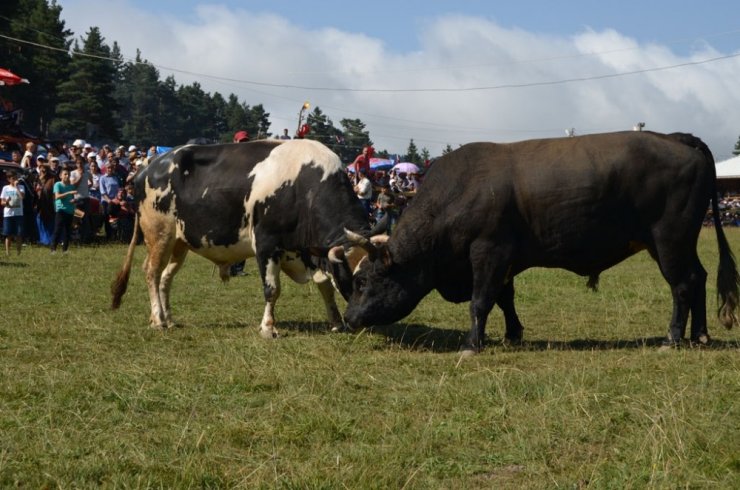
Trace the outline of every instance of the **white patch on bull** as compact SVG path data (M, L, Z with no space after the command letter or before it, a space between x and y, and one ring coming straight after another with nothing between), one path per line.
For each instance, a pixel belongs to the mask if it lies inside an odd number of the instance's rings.
M254 207L259 202L265 202L269 197L274 196L277 190L284 186L292 184L297 178L301 170L305 167L316 167L324 171L321 180L325 180L331 175L342 171L342 165L339 157L317 141L299 139L287 141L275 147L266 159L255 165L249 176L254 179L248 200L245 203L245 214L250 217L248 228L240 230L240 239L246 239L245 235L249 235L250 241L254 242L254 232L251 225Z
M148 178L145 182L145 195L144 202L149 202L153 207L158 201L161 202L165 198L172 192L171 181L168 180L168 184L165 189L161 189L157 187L153 187L149 186ZM174 198L170 207L171 208L166 211L162 214L170 214L173 208Z
M284 252L281 261L281 270L295 282L301 284L307 283L311 278L311 271L307 269L305 265L298 254L294 252Z

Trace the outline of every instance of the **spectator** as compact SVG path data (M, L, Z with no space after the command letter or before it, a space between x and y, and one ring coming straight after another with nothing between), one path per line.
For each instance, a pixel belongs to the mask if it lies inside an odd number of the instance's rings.
M22 159L22 155L20 151L16 150L13 150L11 154L11 161L16 164L20 166L21 164Z
M410 173L406 182L405 186L404 191L409 192L416 192L419 186L418 175L415 173Z
M90 182L89 191L90 197L100 200L101 196L100 191L100 183L101 173L99 167L96 165L91 165L88 170L90 175Z
M127 193L125 189L121 188L114 199L110 202L109 206L108 223L113 233L113 237L121 241L126 242L130 241L133 233L133 226L135 213L132 200L128 199Z
M373 191L372 184L367 176L367 171L362 167L359 172L359 180L354 189L357 196L360 200L369 218L371 214L371 202Z
M76 187L77 191L74 197L75 205L82 215L80 225L80 238L83 243L89 243L92 239L92 228L89 215L90 209L90 195L89 188L91 181L91 174L81 158L75 160L75 168L70 175L70 183ZM92 158L88 158L90 168L98 166Z
M283 133L279 138L281 140L290 140L291 138L289 135L289 130L286 128L284 128Z
M362 148L362 153L357 156L351 166L354 170L355 176L355 184L356 186L360 179L360 170L363 169L365 170L365 175L370 175L370 160L375 150L370 146L367 145Z
M25 144L25 152L21 160L20 165L23 168L29 169L35 167L34 157L36 150L36 144L30 141Z
M23 203L25 196L25 191L19 183L17 174L13 172L6 173L8 184L4 186L0 192L0 204L4 205L3 216L3 234L5 237L5 250L6 256L10 256L10 247L14 238L16 242L18 256L21 253L24 233L24 228Z
M56 181L58 178L60 166L60 158L56 157L51 157L53 158L50 158L48 167L47 172L48 170L49 175L53 176Z
M119 179L115 174L115 169L112 163L106 166L105 173L99 180L101 197L101 208L105 225L106 238L110 239L113 235L113 231L110 226L108 219L110 202L116 198L121 187Z
M247 142L250 138L248 132L244 130L240 130L234 134L233 141L235 143Z
M55 255L57 246L61 240L63 252L67 252L70 240L75 208L73 200L74 196L77 191L76 187L70 182L70 171L66 168L60 170L60 181L56 182L53 186L55 202L55 219L54 230L51 242L51 253Z
M126 154L126 148L121 145L116 148L114 154L119 160L119 164L123 166L127 171L130 171L132 167L131 163L128 158Z
M57 180L56 175L52 173L49 165L41 165L37 167L39 177L36 185L37 205L36 223L39 233L39 243L43 245L51 245L54 227L55 213L54 191L53 187ZM54 161L55 157L50 160Z

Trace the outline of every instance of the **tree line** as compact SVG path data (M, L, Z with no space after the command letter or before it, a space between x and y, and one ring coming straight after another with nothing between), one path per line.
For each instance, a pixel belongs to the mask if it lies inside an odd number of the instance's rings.
M162 79L157 68L147 61L138 49L134 61L125 61L117 42L108 43L98 27L92 27L78 39L66 28L61 6L54 0L3 0L0 4L0 32L8 34L0 40L2 66L28 79L31 83L2 89L0 96L17 108L23 108L22 129L47 140L69 141L78 138L100 143L134 143L140 145L176 146L194 138L226 142L239 130L247 130L253 139L271 137L269 114L262 104L249 105L232 93L225 97L218 92L208 93L197 82L187 85L178 84L173 75ZM337 153L344 162L352 161L365 145L374 145L365 124L359 119L341 119L338 126L317 106L305 118L310 130L306 137L320 141ZM430 158L427 148L418 149L412 138L402 160L422 163ZM379 150L375 156L388 157L387 150Z

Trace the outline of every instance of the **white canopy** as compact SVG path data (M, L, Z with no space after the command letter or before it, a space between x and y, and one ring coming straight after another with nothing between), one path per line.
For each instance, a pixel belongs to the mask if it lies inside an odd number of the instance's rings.
M716 170L717 178L740 178L740 156L737 156L721 162L716 162Z

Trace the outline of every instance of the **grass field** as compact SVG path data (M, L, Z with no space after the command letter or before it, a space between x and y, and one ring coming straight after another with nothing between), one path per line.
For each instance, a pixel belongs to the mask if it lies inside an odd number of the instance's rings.
M467 304L451 305L432 293L403 323L345 334L327 334L324 312L316 286L297 286L285 278L276 316L282 338L268 342L257 334L264 303L254 261L248 262L248 275L222 285L207 261L192 254L174 283L173 310L184 328L161 333L148 328L148 300L141 269L145 249L139 246L128 292L119 311L110 311L109 285L124 258L124 245L72 249L68 255L50 256L46 249L28 246L20 257L0 260L0 487L34 488L191 488L740 488L740 330L725 331L714 318L717 247L713 229L702 231L699 251L707 271L712 347L658 350L671 314L670 291L645 252L602 274L599 293L587 291L585 279L563 271L531 270L517 277L517 303L525 329L525 344L514 349L500 344L504 326L498 310L489 321L490 348L472 359L459 360L458 347L468 327ZM740 230L730 228L727 235L736 254L740 251Z

